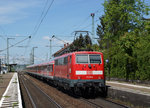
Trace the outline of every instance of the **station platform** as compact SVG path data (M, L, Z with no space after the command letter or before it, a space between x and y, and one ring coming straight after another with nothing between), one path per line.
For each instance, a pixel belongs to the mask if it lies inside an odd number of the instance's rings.
M134 93L146 95L150 96L150 85L145 86L143 85L130 84L122 82L114 81L107 81L107 83L106 81L107 85L112 86L110 87L114 88L127 91L129 92L133 92Z
M16 73L12 73L12 77L8 85L5 90L5 91L2 96L0 100L0 108L7 108L5 107L10 108L22 108L22 104L21 95L19 83L18 78L18 74Z
M134 106L143 107L141 108L150 107L150 85L144 85L136 84L132 84L124 82L112 81L106 81L106 85L108 86L108 96L112 98L118 99L131 104Z

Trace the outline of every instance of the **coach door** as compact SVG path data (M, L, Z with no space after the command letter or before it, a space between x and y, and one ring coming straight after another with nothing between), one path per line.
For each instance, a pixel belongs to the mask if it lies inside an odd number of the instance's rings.
M71 65L72 61L71 63L72 59L72 56L68 56L68 64L67 68L68 66L67 78L70 78L71 72Z

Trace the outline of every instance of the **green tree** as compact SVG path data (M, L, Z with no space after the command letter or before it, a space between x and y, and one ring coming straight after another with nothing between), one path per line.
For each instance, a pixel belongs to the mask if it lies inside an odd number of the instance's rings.
M83 37L81 33L80 36L76 38L73 42L73 43L70 48L70 51L82 51L86 50L91 51L92 49L92 45L91 38L87 35Z
M136 79L141 80L150 80L150 34L146 34L148 35L142 36L140 37L138 42L136 44L136 48L134 50L134 56L136 56L137 68L136 75Z
M150 51L149 49L149 45L145 39L149 40L148 35L150 32L150 28L149 23L148 23L143 20L142 21L143 16L148 14L149 8L144 4L144 0L143 1L139 0L105 0L104 5L104 14L100 19L100 25L98 25L97 30L97 34L100 38L99 42L100 48L105 49L104 52L105 58L109 59L110 63L111 75L112 77L125 78L126 80L131 79L138 79L136 78L143 79L148 79L147 74L149 77L148 71L143 71L149 69L149 56L148 55ZM142 54L148 61L147 65L144 62L145 59L142 58ZM145 74L141 75L140 73L141 71L145 73ZM147 48L143 46L148 45ZM139 41L140 43L142 45L139 45ZM143 49L142 51L142 47L144 47ZM142 41L143 43L140 42Z
M119 39L116 43L114 43L112 48L110 49L112 50L111 55L112 55L111 58L112 62L111 63L111 69L113 72L111 73L116 73L114 74L118 77L120 77L120 76L124 78L128 81L130 79L128 78L135 79L135 75L137 67L136 58L134 55L134 49L136 48L136 44L139 39L135 34L136 33L127 33Z
M141 29L143 28L143 21L140 20L143 18L143 15L148 14L148 7L144 5L144 0L143 1L139 0L105 0L104 5L104 14L101 20L101 27L98 27L98 29L102 29L102 32L98 31L97 30L97 34L102 37L102 35L103 35L103 38L110 39L113 43L116 39L118 40L120 36L124 35L127 31L128 32L135 30L136 28ZM101 33L105 33L103 34Z
M85 45L89 45L87 44L92 45L92 42L90 37L88 36L90 35L86 35L84 39L85 43Z
M85 42L83 37L82 34L80 34L78 42L78 47L80 48L81 47L85 47Z
M104 38L105 32L104 33L105 29L104 16L103 16L99 18L100 20L100 25L98 25L97 30L97 34L99 37L98 41L100 49L101 48L102 49L106 46Z

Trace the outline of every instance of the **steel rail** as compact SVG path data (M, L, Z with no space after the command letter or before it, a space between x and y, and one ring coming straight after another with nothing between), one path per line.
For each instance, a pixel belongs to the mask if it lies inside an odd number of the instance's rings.
M102 99L105 100L107 102L109 102L117 105L125 108L129 108L130 107L117 103L107 99Z
M55 101L48 95L40 88L34 84L34 83L24 76L26 79L27 80L34 86L42 93L48 98L50 102L51 102L55 105L57 106L55 107L62 108L56 101Z
M104 107L92 102L83 98L81 98L81 100L97 108L104 108Z
M24 88L25 88L29 98L32 104L33 108L36 108L36 105L34 101L33 102L33 98L32 98L30 93L25 84L25 83L22 78L20 78L23 84ZM21 74L21 76L22 76L22 75Z
M83 98L81 98L81 100L87 103L96 107L97 108L106 108L103 106L101 106L95 103ZM124 108L130 108L126 106L112 101L105 99L101 99L103 100L110 103L115 104Z

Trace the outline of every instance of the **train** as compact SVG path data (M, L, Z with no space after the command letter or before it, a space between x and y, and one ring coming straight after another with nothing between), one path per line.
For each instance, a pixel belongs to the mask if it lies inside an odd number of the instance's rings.
M78 52L74 52L65 54L55 58L54 59L44 63L31 65L26 67L26 72L31 75L39 77L43 79L45 79L51 83L52 83L57 87L61 87L67 90L70 90L74 92L74 93L81 94L94 92L101 91L106 97L107 93L107 87L105 83L104 63L104 60L103 53L99 52L89 51L80 51Z

